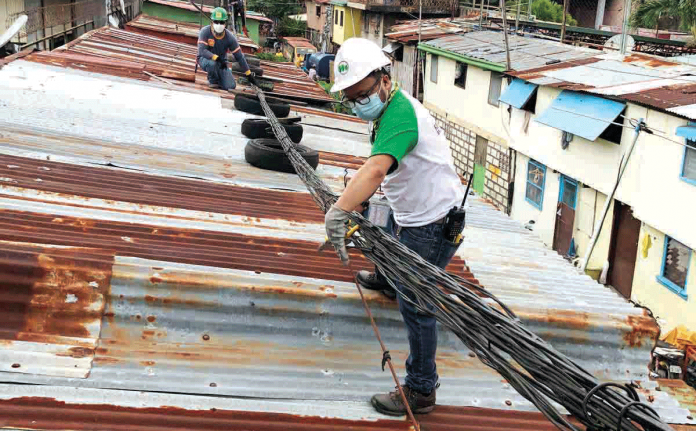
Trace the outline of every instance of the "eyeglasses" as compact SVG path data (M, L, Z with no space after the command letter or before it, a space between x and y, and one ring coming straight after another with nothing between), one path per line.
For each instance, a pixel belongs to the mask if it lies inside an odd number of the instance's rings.
M345 95L341 101L341 104L345 107L349 109L353 109L357 104L362 106L367 105L370 101L370 97L374 95L374 91L377 86L381 83L381 78L382 77L378 78L370 89L358 96L352 99L345 99Z
M222 25L226 24L226 21L213 21L214 24L224 24Z

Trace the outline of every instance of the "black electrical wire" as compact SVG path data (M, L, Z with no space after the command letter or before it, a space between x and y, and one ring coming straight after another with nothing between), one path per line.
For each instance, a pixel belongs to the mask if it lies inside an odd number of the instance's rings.
M411 303L420 311L433 314L439 323L451 331L487 366L497 371L516 391L533 404L559 429L577 431L581 430L559 412L554 403L561 405L581 423L594 429L640 431L672 431L671 427L662 421L656 413L646 405L639 402L635 390L629 386L602 384L591 374L558 351L523 325L513 311L483 287L458 276L449 273L426 261L358 213L351 212L349 218L361 228L352 238L353 243L383 274L402 299ZM338 198L295 149L294 145L266 102L263 92L255 88L265 114L274 133L315 202L325 213ZM396 289L397 283L406 287L414 294L415 300L410 300ZM623 391L608 390L609 386L620 387Z

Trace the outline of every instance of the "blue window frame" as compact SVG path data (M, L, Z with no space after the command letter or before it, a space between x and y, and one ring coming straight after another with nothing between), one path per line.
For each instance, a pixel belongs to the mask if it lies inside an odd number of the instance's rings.
M559 201L565 204L574 210L576 209L578 189L578 185L577 181L562 174L561 179L561 183L559 197Z
M541 211L543 204L543 197L545 184L546 168L547 167L542 164L530 159L528 166L526 193L526 200Z
M696 127L692 122L687 126L682 126L677 128L676 135L685 138L685 147L680 175L681 179L694 185L696 185Z
M665 235L665 243L662 263L661 274L656 278L659 282L684 299L688 299L686 291L688 282L690 265L692 250L685 245L673 238Z

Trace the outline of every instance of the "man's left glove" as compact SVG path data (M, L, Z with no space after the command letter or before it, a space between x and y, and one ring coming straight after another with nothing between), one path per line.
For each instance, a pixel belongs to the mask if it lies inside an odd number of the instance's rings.
M346 266L349 264L349 257L346 245L346 238L347 228L346 224L349 219L349 213L333 205L325 215L325 224L328 240L331 242L343 264Z
M248 82L254 85L258 86L258 83L255 76L255 73L250 70L248 70L245 74L246 79L247 77Z

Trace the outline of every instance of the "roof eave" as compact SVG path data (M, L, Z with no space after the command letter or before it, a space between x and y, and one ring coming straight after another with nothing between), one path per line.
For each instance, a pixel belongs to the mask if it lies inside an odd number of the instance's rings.
M507 70L505 66L499 63L490 62L485 60L470 57L455 53L435 47L421 43L418 45L418 49L429 53L434 54L481 68L487 70L498 72L504 72Z

